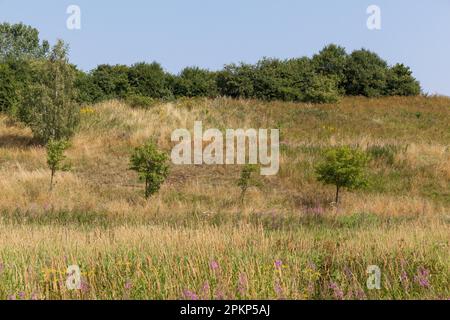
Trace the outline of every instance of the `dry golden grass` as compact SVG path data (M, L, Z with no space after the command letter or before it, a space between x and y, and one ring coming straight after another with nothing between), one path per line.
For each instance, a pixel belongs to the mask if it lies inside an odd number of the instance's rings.
M379 99L347 98L337 105L320 105L223 99L185 99L170 103L162 103L149 109L132 109L119 101L111 101L83 109L81 126L67 153L72 168L69 172L57 173L55 189L50 193L45 150L34 143L30 131L0 116L0 261L5 267L0 273L0 298L23 291L29 298L34 292L41 298L139 298L183 298L183 289L193 290L204 298L278 298L336 298L329 286L330 281L339 283L349 298L444 298L450 296L450 245L450 99L438 97L394 98ZM239 201L239 188L235 185L241 170L236 166L172 166L170 177L157 196L146 202L142 196L142 187L128 168L130 151L151 137L168 153L171 148L170 135L175 128L193 129L194 121L203 121L204 128L281 128L281 172L275 177L261 178L262 186L250 190L243 206ZM375 146L383 152L370 163L370 184L366 189L355 192L345 192L339 209L332 204L333 188L316 183L314 167L327 147L343 144L358 145L369 152ZM69 292L60 283L68 264L79 264L88 274L89 291ZM375 292L365 290L365 268L371 264L378 264L386 275L383 290ZM423 288L414 283L414 274L422 267L431 270L431 287ZM236 284L242 273L249 279L246 293L240 293ZM44 268L61 271L58 280L45 278ZM272 268L275 259L282 259L287 265L281 274ZM220 276L208 267L211 260L220 261ZM398 280L402 271L408 272L409 286ZM125 293L123 285L128 280L133 281L133 290ZM346 267L354 273L352 280L344 277ZM210 285L209 292L200 293L205 282ZM311 262L318 270L310 270Z

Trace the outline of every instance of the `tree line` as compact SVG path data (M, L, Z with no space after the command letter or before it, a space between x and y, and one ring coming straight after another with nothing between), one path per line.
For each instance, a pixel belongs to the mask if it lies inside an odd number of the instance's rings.
M345 95L374 97L398 95L403 96L419 95L421 91L420 83L413 77L411 69L403 64L390 65L375 53L365 49L357 50L349 54L344 48L331 44L312 57L305 57L283 60L272 58L264 58L255 64L242 63L225 65L222 70L212 71L195 67L188 67L175 75L165 71L159 63L140 62L130 66L102 64L87 73L70 64L70 80L74 88L76 102L80 104L95 103L110 99L126 99L132 104L137 106L149 104L153 99L175 99L181 97L209 97L226 96L234 98L252 98L256 99L322 103L333 103ZM40 41L38 30L22 24L12 25L5 23L0 25L0 110L18 112L20 105L26 102L23 93L28 91L29 86L41 81L41 71L39 65L43 65L42 61L51 59L52 49L47 41Z
M171 99L181 97L209 97L226 96L234 98L247 98L301 102L324 103L333 103L338 101L340 97L346 95L375 97L399 95L404 96L420 95L421 91L420 83L413 77L410 68L402 64L391 66L375 53L365 49L357 50L349 54L342 47L332 44L326 47L311 58L306 57L283 60L272 58L264 58L255 64L229 64L219 71L212 71L195 67L187 67L176 75L166 72L159 63L138 63L131 66L121 65L101 65L87 73L80 72L77 81L78 86L82 92L81 100L89 104L112 98L143 97L154 99Z

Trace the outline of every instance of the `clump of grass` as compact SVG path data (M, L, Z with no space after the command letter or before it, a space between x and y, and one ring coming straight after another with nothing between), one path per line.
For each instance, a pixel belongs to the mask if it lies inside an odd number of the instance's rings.
M393 165L395 160L396 156L400 150L400 147L396 145L374 145L367 148L367 152L370 154L373 159L385 161L387 165Z

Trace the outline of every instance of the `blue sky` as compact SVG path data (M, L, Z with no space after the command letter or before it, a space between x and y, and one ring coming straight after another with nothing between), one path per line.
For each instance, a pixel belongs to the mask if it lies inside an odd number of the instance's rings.
M89 70L102 63L129 64L140 61L158 61L169 71L178 73L183 67L194 65L215 70L230 62L255 62L262 57L290 58L306 55L310 56L330 42L345 46L349 51L365 47L378 53L391 64L402 62L410 66L426 92L450 95L450 0L370 0L312 0L308 1L292 0L131 0L126 1L96 0L39 0L0 0L0 22L23 22L39 29L42 37L53 42L58 38L66 40L71 46L71 61L84 70ZM366 26L367 16L366 9L371 3L381 7L382 30L370 31ZM81 8L81 30L67 30L66 25L66 9L73 3Z

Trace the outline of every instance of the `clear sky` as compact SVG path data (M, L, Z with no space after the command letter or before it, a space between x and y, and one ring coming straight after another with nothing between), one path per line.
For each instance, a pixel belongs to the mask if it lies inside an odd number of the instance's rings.
M158 61L169 71L176 73L186 66L194 65L215 70L230 62L255 62L262 57L290 58L306 55L310 56L330 42L345 46L349 51L363 47L375 51L391 64L402 62L410 66L426 92L450 95L450 0L340 0L270 0L131 0L125 1L113 0L0 0L0 22L23 22L39 29L43 38L53 42L58 38L66 40L71 46L71 61L84 70L89 70L102 63L119 64L130 64L141 61ZM66 28L67 7L73 4L81 7L81 30L70 30ZM366 12L368 6L374 4L381 8L381 30L369 30L365 24L369 16Z

